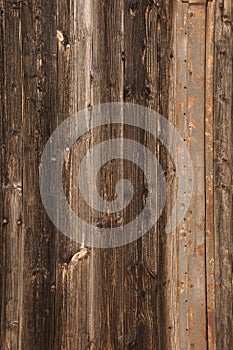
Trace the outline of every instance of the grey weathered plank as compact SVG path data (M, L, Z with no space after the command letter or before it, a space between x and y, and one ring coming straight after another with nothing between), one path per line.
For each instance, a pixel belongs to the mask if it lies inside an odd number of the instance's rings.
M204 163L205 153L205 143L204 139L205 135L205 105L204 101L205 95L205 36L206 6L178 2L177 10L176 35L176 70L177 82L175 98L177 109L176 113L177 117L176 122L176 126L181 136L186 143L192 160L194 175L194 181L193 196L186 215L178 230L178 293L177 297L178 303L178 316L179 320L178 343L178 348L183 349L191 348L197 346L200 348L206 348L206 328L205 257L205 167Z

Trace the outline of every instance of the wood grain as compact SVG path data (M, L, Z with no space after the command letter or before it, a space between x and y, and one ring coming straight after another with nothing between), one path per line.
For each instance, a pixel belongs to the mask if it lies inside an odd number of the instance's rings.
M167 0L161 1L135 0L0 0L0 73L1 192L1 210L0 263L1 319L0 350L63 350L184 349L229 350L233 342L232 291L232 154L232 0ZM176 198L176 175L174 163L163 145L153 138L151 134L137 128L124 126L124 115L119 115L119 124L100 127L86 133L67 151L63 171L63 187L68 201L75 212L94 226L113 227L132 220L139 214L146 200L147 183L142 171L130 161L113 160L104 165L99 174L97 185L99 192L109 200L114 200L116 182L125 177L134 184L135 197L130 206L118 215L100 213L88 206L81 197L77 181L77 174L81 160L95 145L112 138L127 138L141 143L155 153L164 169L167 183L167 204L156 225L141 238L125 246L108 249L86 247L65 236L52 225L43 207L39 189L39 171L43 149L51 134L61 122L78 111L88 108L90 126L93 118L92 109L94 105L117 101L139 104L156 110L174 124L186 143L194 164L195 184L193 197L186 216L180 226L170 235L164 231ZM87 176L85 190L91 195L94 189Z
M215 256L216 312L216 321L217 349L225 349L230 348L233 341L232 328L232 315L233 311L232 302L232 250L233 246L232 235L232 157L233 154L232 149L232 54L233 50L232 45L232 1L217 1L216 6L215 47L214 82L214 222L215 244Z

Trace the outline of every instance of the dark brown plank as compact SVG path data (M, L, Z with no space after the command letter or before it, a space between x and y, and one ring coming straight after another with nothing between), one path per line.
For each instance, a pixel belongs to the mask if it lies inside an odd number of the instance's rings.
M54 261L55 257L54 240L54 231L42 206L39 189L39 173L40 159L45 143L57 122L57 101L56 97L57 71L56 6L56 1L31 1L21 3L22 33L22 48L23 60L22 64L23 74L21 81L23 92L23 116L22 120L23 148L23 226L24 252L22 288L23 292L22 309L22 328L19 349L46 349L53 348L54 326L54 290L55 274Z
M232 330L233 326L232 287L232 255L233 251L232 228L232 158L233 154L232 141L232 54L233 50L232 43L232 1L216 1L215 46L214 83L214 215L215 249L215 265L216 303L217 349L226 349L231 348L233 341L233 337Z
M172 91L172 81L169 76L172 68L172 62L173 40L172 29L174 18L173 5L171 1L158 2L146 1L125 3L124 23L125 35L124 52L125 56L124 77L124 93L125 101L144 105L153 108L167 118L171 117L169 113L169 101ZM132 278L138 291L134 301L136 312L136 318L129 318L130 311L126 314L125 325L126 333L132 332L132 320L134 325L134 330L129 348L136 349L152 349L156 348L160 349L169 348L173 342L171 338L173 317L171 317L170 310L174 307L168 291L170 288L168 268L169 264L168 251L169 239L165 232L166 219L169 215L169 209L154 228L131 246L126 248L133 258L130 265L130 271L133 277L127 278L129 283ZM167 155L158 145L154 150L163 166L167 171ZM135 132L134 139L149 147L153 140L145 134L141 135ZM126 296L125 303L129 305L135 285L130 285L126 290ZM144 182L132 170L132 178L136 177L139 184ZM134 217L133 209L130 218Z
M22 90L21 85L22 73L21 20L19 10L13 1L1 1L0 5L1 11L0 17L1 35L1 108L1 219L1 308L1 332L0 349L17 349L20 345L20 339L22 316L20 307L22 299L22 288L21 283L23 270L22 257L23 253L22 236L22 137Z

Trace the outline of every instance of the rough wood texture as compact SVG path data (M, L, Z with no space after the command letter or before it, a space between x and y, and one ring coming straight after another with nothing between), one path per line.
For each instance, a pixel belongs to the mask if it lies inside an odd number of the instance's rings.
M181 136L186 143L192 159L194 175L193 195L189 208L183 221L179 226L177 238L178 250L178 294L177 298L178 302L178 308L177 312L179 320L179 328L177 340L178 348L183 349L195 347L195 343L200 348L206 349L206 318L205 273L205 173L204 157L205 155L204 149L205 135L205 106L204 102L205 94L205 40L206 8L205 4L198 5L178 2L176 10L176 45L175 49L176 67L176 90L174 99L176 104L176 126ZM182 203L178 203L177 206L182 205Z
M1 152L1 212L0 262L1 318L0 350L77 350L163 349L182 350L190 349L229 350L232 345L233 314L232 269L233 244L232 239L232 69L232 1L178 0L129 0L0 0L0 30ZM165 234L165 226L173 205L176 182L173 163L166 151L151 135L136 128L109 126L98 128L86 134L67 151L63 172L64 188L68 200L73 210L93 224L105 227L131 221L140 212L146 197L146 183L141 171L129 161L110 161L103 167L97 182L98 187L109 200L114 198L116 182L123 177L131 180L135 188L136 198L128 210L118 216L101 215L87 206L81 198L76 180L78 167L84 155L90 148L104 140L123 136L142 143L156 154L166 172L168 202L164 211L156 226L141 238L126 246L109 249L86 248L66 237L52 225L43 207L40 196L38 175L43 148L52 132L65 119L77 111L89 107L91 121L92 105L116 101L137 103L157 110L172 122L186 141L194 163L195 189L189 211L178 229L171 235ZM87 179L86 189L91 194L94 188ZM118 121L123 122L123 114Z
M232 194L232 164L233 159L232 124L232 59L233 49L232 20L233 16L232 5L232 1L229 0L225 1L217 1L216 5L215 46L214 85L214 222L215 244L215 260L216 308L216 325L217 349L226 349L231 348L233 343L232 320L233 316L232 279L233 235Z
M22 306L22 280L24 267L22 259L23 254L22 235L22 185L23 181L22 172L23 163L22 150L22 63L22 41L21 22L19 13L13 6L11 2L1 2L1 92L1 228L1 309L1 340L0 345L1 349L14 349L18 348L19 341L21 334L20 327Z
M213 120L213 109L214 99L213 101L214 81L214 42L215 8L215 3L213 2L208 4L206 18L206 70L205 93L205 156L206 204L206 248L206 293L207 321L208 343L209 349L216 350L216 331L215 308L215 278L214 239L214 208L213 204L214 198L213 173L213 153L214 155L213 138L214 129Z

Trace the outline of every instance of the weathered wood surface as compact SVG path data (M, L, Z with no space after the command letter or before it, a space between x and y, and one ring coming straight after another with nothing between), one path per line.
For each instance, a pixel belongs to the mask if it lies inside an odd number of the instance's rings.
M1 324L0 349L4 350L143 349L210 349L229 350L233 344L232 287L232 156L232 0L197 1L167 0L163 1L83 0L21 0L0 0L1 58L0 62L1 116L1 238L0 254ZM124 136L142 143L155 152L166 171L168 203L157 225L140 239L126 246L109 249L88 248L83 259L72 259L81 247L56 230L47 216L40 198L38 173L43 149L50 135L62 121L77 111L100 103L117 101L137 103L157 110L173 123L187 144L194 163L195 189L189 211L177 230L170 236L164 231L173 203L176 182L172 163L164 148L148 134L135 128L108 126L86 134L68 151L64 167L64 189L71 206L80 215L88 218L89 222L107 227L113 221L86 206L79 194L76 176L81 159L90 147L110 138ZM146 196L143 174L130 162L112 161L106 165L100 175L98 185L111 201L114 197L114 185L122 176L131 180L136 190L136 199L122 220L131 221L140 211ZM87 191L92 191L92 186L87 186Z
M233 16L233 6L232 1L219 2L216 7L215 42L214 87L214 226L215 248L214 254L215 260L215 283L216 327L217 349L224 349L231 348L233 343L232 321L233 315L233 300L232 295L233 288L232 284L233 242L232 191L232 167L233 163L232 130L232 104L233 100L232 89L232 70L233 48L232 22Z

